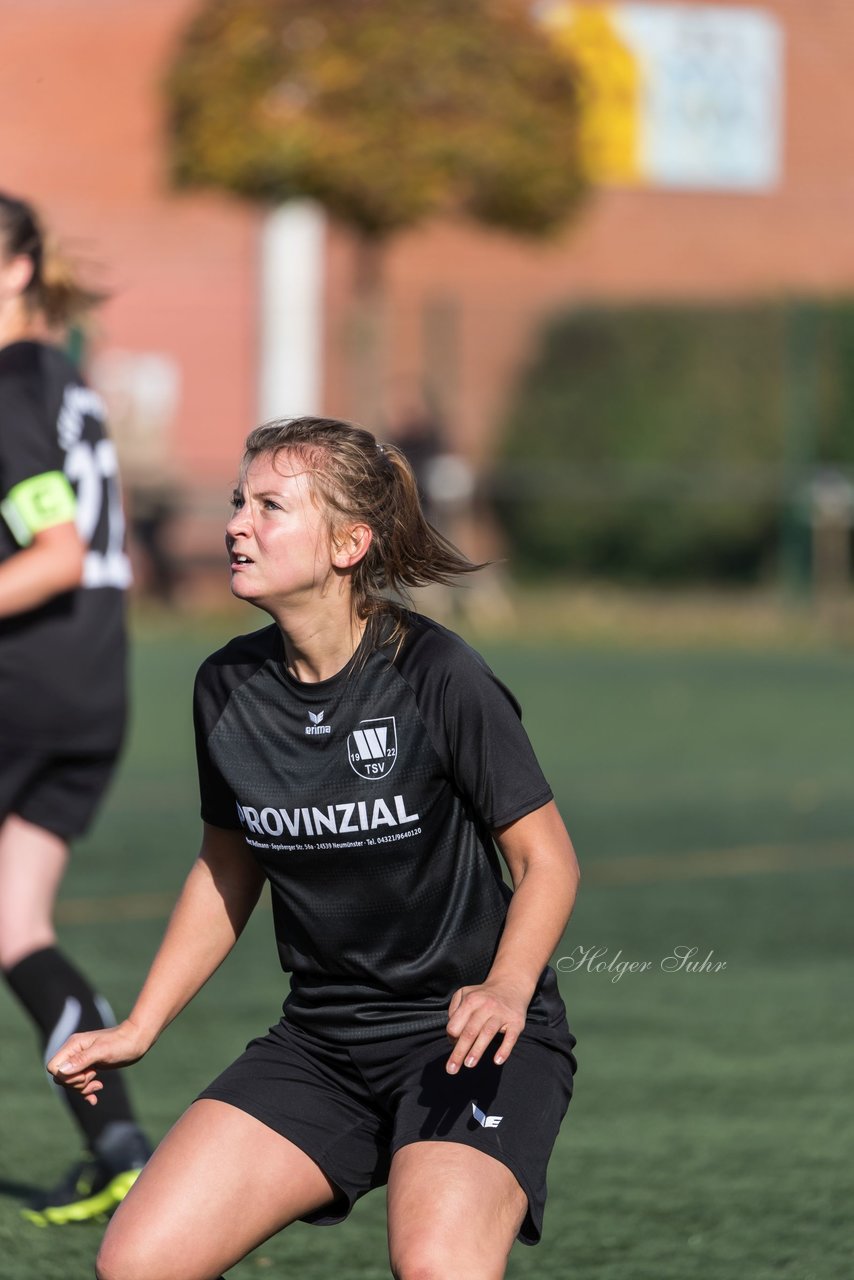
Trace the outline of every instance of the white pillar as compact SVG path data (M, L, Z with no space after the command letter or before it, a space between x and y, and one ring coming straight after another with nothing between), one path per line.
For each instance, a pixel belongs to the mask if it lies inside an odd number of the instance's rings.
M261 310L259 407L260 421L322 412L323 302L325 237L325 217L321 206L309 200L293 200L270 212L263 226L261 242Z

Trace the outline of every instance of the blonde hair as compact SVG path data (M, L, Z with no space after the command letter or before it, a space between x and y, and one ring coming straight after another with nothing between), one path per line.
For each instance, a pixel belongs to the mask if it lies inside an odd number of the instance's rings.
M469 561L452 543L428 523L422 511L415 476L402 451L394 445L379 443L369 431L340 420L316 417L274 420L254 429L247 438L240 469L241 479L254 458L286 451L296 454L311 476L313 488L329 513L329 531L334 538L337 527L346 522L362 523L370 527L373 536L368 551L352 570L352 596L355 614L362 619L378 618L382 613L391 613L396 623L385 643L401 642L406 630L405 610L385 593L393 592L409 603L409 589L433 583L449 583L455 578L486 566Z
M50 327L68 325L105 300L105 293L84 286L78 279L74 269L62 253L54 237L44 231L34 207L24 201L0 191L0 234L7 257L25 256L30 259L33 267L31 278L23 294L25 304L30 310L40 312Z

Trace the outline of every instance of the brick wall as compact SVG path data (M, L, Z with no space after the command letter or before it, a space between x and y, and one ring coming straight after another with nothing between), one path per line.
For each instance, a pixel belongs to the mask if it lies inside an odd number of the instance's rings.
M725 194L606 189L594 193L574 224L553 246L537 246L472 229L439 225L400 238L387 257L388 347L385 358L388 401L425 367L424 310L444 298L460 340L455 360L439 371L438 384L449 388L447 408L463 446L475 457L487 452L510 386L530 351L543 316L580 300L694 299L776 295L782 292L847 292L854 288L854 84L849 61L854 44L854 6L845 0L769 0L759 6L779 17L785 36L785 109L783 178L779 189L769 194ZM341 352L332 350L328 366L328 399L333 403L348 402L346 363ZM346 272L346 252L340 244L335 249L338 278ZM336 303L340 314L345 302L340 287Z
M98 313L92 339L93 350L164 354L177 367L180 383L177 410L166 428L177 471L200 483L220 485L233 472L239 444L256 415L256 290L257 212L238 202L215 196L175 196L168 191L161 142L162 124L158 85L171 44L195 4L183 0L0 0L0 187L34 200L68 247L92 263L94 275L111 289L112 298Z
M854 289L854 83L848 70L854 41L854 5L842 0L767 0L762 7L778 15L785 32L785 155L782 185L773 194L719 194L616 190L595 192L572 227L551 245L533 245L467 227L438 224L398 238L385 253L385 339L377 382L386 418L397 413L429 371L461 447L475 458L488 454L509 389L531 351L540 323L553 309L587 299L711 298ZM195 6L191 0L0 0L0 115L0 185L36 199L63 237L101 263L114 296L100 314L94 342L98 348L165 353L180 370L180 401L170 428L170 449L180 472L213 493L227 488L242 435L255 420L257 400L257 276L259 213L241 202L213 196L176 196L168 191L162 153L159 79L176 33ZM352 338L356 293L354 241L334 226L329 232L325 292L325 408L346 416L359 411Z

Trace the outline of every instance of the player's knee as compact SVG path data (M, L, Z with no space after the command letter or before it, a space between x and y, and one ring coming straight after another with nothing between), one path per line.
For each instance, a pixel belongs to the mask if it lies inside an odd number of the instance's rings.
M119 1261L107 1244L103 1241L96 1258L95 1267L95 1274L96 1280L120 1280L123 1274L119 1265Z
M116 1246L106 1237L101 1246L96 1257L95 1270L96 1280L135 1280L134 1274L130 1267L130 1260L125 1255L121 1245Z
M149 1245L123 1233L108 1230L97 1255L95 1266L96 1280L202 1280L199 1269L204 1267L204 1262L189 1258L173 1248L159 1247L156 1241ZM206 1272L203 1280L211 1280L210 1272Z
M110 1237L109 1232L101 1244L96 1260L95 1269L96 1280L161 1280L161 1275L158 1271L154 1260L140 1255L138 1250L126 1247L121 1237Z
M391 1268L394 1280L449 1280L453 1273L451 1269L443 1270L441 1264L435 1259L429 1256L420 1257L416 1254L404 1254L393 1260Z
M470 1280L492 1280L502 1273L501 1269L484 1270L481 1259L467 1259L460 1256L459 1250L449 1244L446 1248L439 1242L423 1243L406 1245L396 1250L391 1259L391 1271L396 1280L453 1280L462 1273Z

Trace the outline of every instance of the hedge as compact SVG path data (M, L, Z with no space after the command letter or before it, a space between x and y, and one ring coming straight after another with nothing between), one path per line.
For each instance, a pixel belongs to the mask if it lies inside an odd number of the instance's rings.
M524 573L546 575L558 572L639 580L756 581L775 568L786 512L802 511L804 489L817 466L851 468L854 463L854 302L848 299L727 306L636 306L617 309L583 308L557 317L547 325L535 357L515 393L503 431L493 488L498 509L512 544L512 560Z

